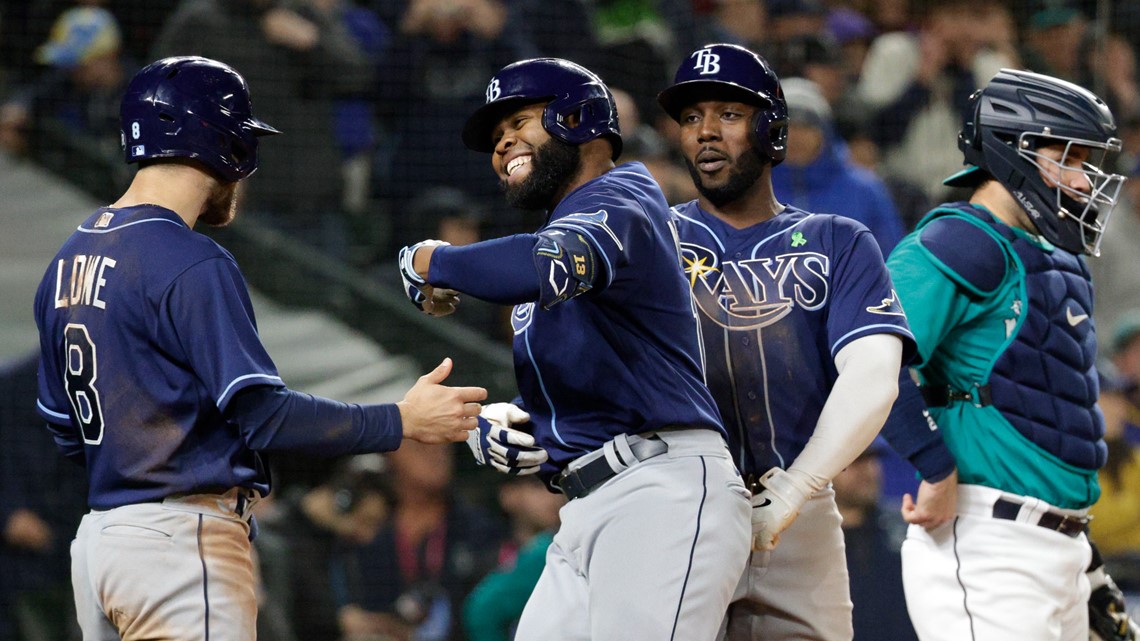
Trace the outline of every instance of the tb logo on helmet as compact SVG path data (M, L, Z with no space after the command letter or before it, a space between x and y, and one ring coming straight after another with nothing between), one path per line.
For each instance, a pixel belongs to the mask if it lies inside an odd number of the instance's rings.
M696 59L694 69L699 71L700 75L705 75L716 74L720 72L720 56L712 52L711 49L701 49L690 56Z
M501 91L498 77L492 78L485 91L485 102L490 103L498 99L501 95Z

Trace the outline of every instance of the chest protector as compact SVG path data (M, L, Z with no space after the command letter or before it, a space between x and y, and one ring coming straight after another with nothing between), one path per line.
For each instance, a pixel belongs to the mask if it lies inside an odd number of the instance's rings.
M924 225L941 216L968 217L981 223L1005 255L1008 267L1006 278L1019 278L1024 280L1024 297L1019 293L1021 319L1012 340L995 361L987 380L978 384L989 384L993 406L1026 438L1068 464L1086 469L1098 469L1105 463L1107 452L1103 439L1105 419L1096 404L1099 393L1098 380L1095 366L1096 346L1095 325L1092 317L1093 291L1090 274L1084 259L1060 248L1045 250L985 212L961 202L955 209L942 210L923 220Z

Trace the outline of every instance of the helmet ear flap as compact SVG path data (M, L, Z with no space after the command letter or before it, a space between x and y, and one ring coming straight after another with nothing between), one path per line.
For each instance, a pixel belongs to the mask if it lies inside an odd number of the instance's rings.
M981 95L983 90L979 89L972 94L969 100L970 105L971 117L964 121L962 129L959 134L959 146L961 150L965 151L966 149L981 150L981 130L978 126L982 104Z

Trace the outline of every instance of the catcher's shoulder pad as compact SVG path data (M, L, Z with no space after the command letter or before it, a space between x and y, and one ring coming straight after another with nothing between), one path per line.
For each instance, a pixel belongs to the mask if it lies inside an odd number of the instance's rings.
M993 294L1005 279L1009 265L1005 244L982 222L962 215L949 214L932 218L922 228L919 233L918 242L939 269L959 285L974 295L981 296Z

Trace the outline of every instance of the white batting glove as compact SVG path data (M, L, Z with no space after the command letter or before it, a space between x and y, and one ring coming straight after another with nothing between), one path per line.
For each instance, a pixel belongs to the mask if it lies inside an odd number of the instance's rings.
M495 403L484 406L478 419L478 428L469 431L467 443L479 465L489 465L502 472L512 475L528 475L538 472L542 463L548 461L548 453L542 448L537 446L533 436L511 427L511 425L529 422L530 417L524 410L510 403Z
M414 268L414 257L417 250L423 247L443 246L451 244L446 242L437 240L425 240L413 245L404 247L399 250L398 259L399 268L405 293L413 304L423 312L423 304L427 299L423 289L428 286L426 280L419 275Z
M765 489L752 497L752 551L772 551L778 544L780 533L790 525L812 493L811 486L805 481L797 477L795 471L786 471L780 468L772 468L760 478L759 482Z

